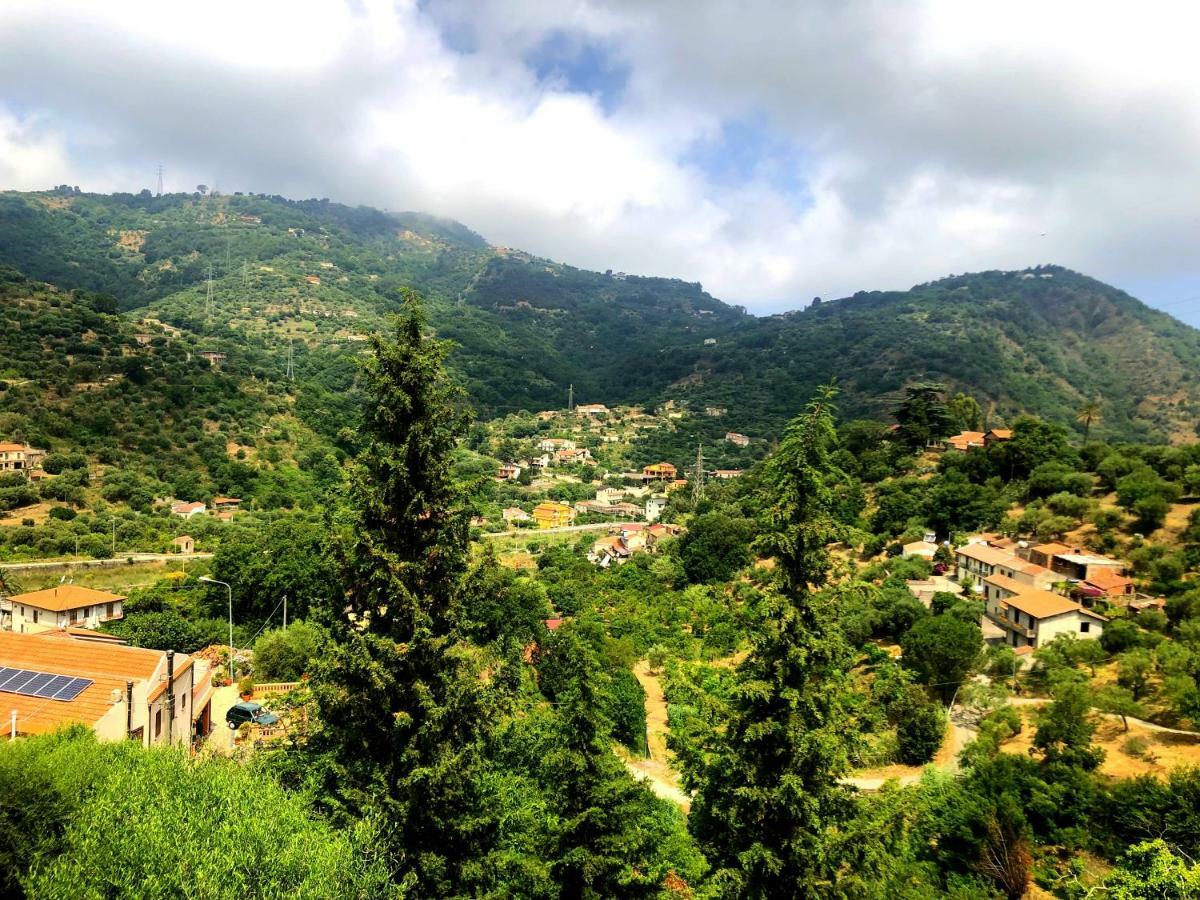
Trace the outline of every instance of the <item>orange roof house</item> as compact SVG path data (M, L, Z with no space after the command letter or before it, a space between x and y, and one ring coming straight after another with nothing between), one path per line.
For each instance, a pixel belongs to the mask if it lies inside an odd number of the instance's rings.
M185 745L192 739L196 721L208 722L209 705L195 706L196 684L207 680L208 664L181 654L136 648L74 638L68 631L36 635L0 632L0 706L5 729L11 729L14 714L19 735L43 733L77 722L91 728L101 740L137 739L145 745L172 742ZM68 690L59 698L35 695L29 688L49 681L36 675L60 679L76 679L77 693ZM173 718L167 700L168 686L176 699ZM170 686L166 683L169 669L172 676Z
M981 432L973 431L964 431L959 434L946 438L945 443L951 449L961 452L965 452L971 448L984 446L985 433Z
M11 629L16 632L31 633L75 626L94 628L105 622L122 618L125 596L74 585L59 585L52 588L12 596L10 600L11 608Z
M1096 566L1091 568L1083 584L1095 588L1108 597L1124 596L1134 593L1135 586L1133 581L1109 568Z
M644 478L650 480L658 480L663 481L676 479L677 470L675 466L666 462L661 462L643 467L642 473Z
M995 443L1000 442L1007 441L1012 439L1012 433L1011 429L1005 429L995 428L988 431L983 437L983 442L984 446L990 446Z

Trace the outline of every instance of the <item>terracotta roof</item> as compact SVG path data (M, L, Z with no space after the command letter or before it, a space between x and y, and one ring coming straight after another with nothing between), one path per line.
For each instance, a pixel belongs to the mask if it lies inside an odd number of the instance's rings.
M55 612L62 612L74 609L124 600L124 596L74 585L61 585L48 589L17 595L10 598L12 602Z
M1025 563L1013 567L1014 569L1032 577L1036 577L1046 575L1055 576L1056 574L1052 570L1034 563Z
M1021 611L1037 619L1044 619L1072 612L1077 612L1099 620L1106 621L1104 617L1084 608L1080 604L1060 595L1049 591L1032 589L1028 590L1002 601L1005 605Z
M7 442L5 443L0 443L0 452L20 452L26 450L25 445L16 443Z
M1073 548L1056 542L1050 542L1043 544L1037 545L1031 548L1032 550L1047 556L1053 556L1061 554L1069 554L1073 552Z
M965 431L945 439L947 443L957 448L964 449L972 445L981 445L985 436L984 432L970 431Z
M51 731L64 724L78 722L94 725L111 707L112 691L117 690L124 696L126 680L145 681L152 677L163 655L162 652L61 637L56 640L45 640L40 635L0 632L0 665L88 678L94 682L73 701L56 701L4 692L0 703L6 716L17 710L19 732L28 734Z
M985 583L1009 592L1016 593L1020 593L1029 589L1029 586L1016 581L1016 580L1001 574L994 574L983 579Z
M1092 585L1106 592L1119 588L1124 588L1133 583L1131 579L1125 577L1106 567L1097 566L1085 580L1085 583Z
M214 505L218 505L236 503L242 502L240 498L218 496L213 498Z
M70 626L50 630L33 633L33 636L41 638L52 638L75 639L115 645L125 645L128 641L120 636L91 629Z
M1000 429L992 429L984 436L991 435L998 439L1011 439L1012 435L1012 429Z
M1009 565L1016 559L1010 553L982 544L970 544L956 550L956 555L962 555L988 565Z

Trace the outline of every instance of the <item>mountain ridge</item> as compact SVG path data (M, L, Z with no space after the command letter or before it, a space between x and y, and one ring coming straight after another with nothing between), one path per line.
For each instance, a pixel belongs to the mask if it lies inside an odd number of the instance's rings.
M293 351L298 368L318 371L328 399L351 388L362 338L400 306L405 287L424 294L431 327L456 344L451 359L482 416L565 406L568 398L617 404L657 404L672 399L698 413L704 407L728 408L728 415L689 424L696 440L719 441L725 428L765 438L775 433L819 383L839 379L843 415L885 418L905 385L930 379L975 396L997 422L1027 411L1071 425L1078 405L1097 397L1105 409L1094 433L1102 437L1181 441L1194 439L1200 415L1200 332L1108 285L1058 266L951 276L901 291L868 291L761 318L707 294L699 283L581 269L514 249L493 246L466 225L416 212L393 213L317 200L296 201L261 195L97 195L62 188L43 193L0 192L0 260L33 279L114 296L127 317L154 317L212 342L253 343L278 360Z

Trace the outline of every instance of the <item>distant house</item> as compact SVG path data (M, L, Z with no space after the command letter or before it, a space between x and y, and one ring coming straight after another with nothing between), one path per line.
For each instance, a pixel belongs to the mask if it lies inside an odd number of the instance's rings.
M212 500L213 509L219 512L226 511L235 511L240 509L241 498L218 496Z
M198 354L210 363L213 368L217 368L226 358L226 354L218 351L202 351Z
M715 338L707 338L702 342L707 346L716 345L719 341Z
M319 276L310 274L306 276L305 281L310 285L320 285L321 281Z
M135 341L141 346L149 345L152 341L153 335L149 333L136 333L134 336Z
M914 557L919 557L932 560L937 551L939 546L937 543L924 540L904 544L901 555L905 558Z
M984 435L983 442L984 446L990 446L996 443L1011 440L1013 432L1009 429L991 429Z
M14 632L32 633L69 627L67 626L94 628L105 622L122 618L124 596L69 584L38 591L15 595L8 599L11 604L11 627Z
M194 539L188 535L182 535L172 540L172 545L177 553L188 555L194 553Z
M592 457L588 448L564 448L554 452L554 459L556 463L566 465L587 463L592 461Z
M43 459L47 455L47 451L39 449L23 444L5 442L0 444L0 472L22 472L27 473L31 470L38 469Z
M502 519L507 522L530 521L530 515L520 508L515 506L506 508L502 510Z
M661 462L643 467L642 475L645 480L667 481L676 479L677 470L675 466L666 462Z
M592 415L605 414L609 412L608 408L603 404L580 404L575 406L575 412L585 415Z
M1044 590L1028 589L1018 591L1016 583L997 588L994 578L988 580L997 590L986 602L986 616L1006 632L1005 643L1014 648L1027 647L1037 648L1064 634L1083 639L1096 639L1101 636L1106 618L1061 595Z
M187 746L193 738L211 731L211 700L213 692L208 663L183 654L123 646L112 642L85 639L66 628L34 634L0 633L0 666L14 671L0 687L4 694L6 729L13 716L18 736L50 732L74 723L90 728L101 741L133 740L145 746L171 743Z
M508 464L503 464L498 468L497 479L501 481L512 481L518 479L522 471L521 467L515 464L510 463Z
M656 495L647 499L644 510L644 516L648 522L653 522L659 519L668 502L666 496Z
M1120 574L1115 569L1104 567L1094 567L1078 587L1085 593L1094 596L1101 596L1114 601L1135 595L1135 585L1132 580Z
M712 477L719 480L726 480L739 477L744 474L744 470L740 469L718 469L711 472Z
M195 516L204 514L207 510L207 506L202 502L176 502L171 504L171 513L185 519L189 519Z
M532 515L539 528L545 528L569 526L574 522L575 512L569 505L553 501L544 501L534 508Z
M725 437L726 441L740 447L745 447L749 445L751 439L746 435L734 432L726 432Z
M724 416L727 412L727 408L722 406L707 406L705 409L705 415L711 417L719 417Z
M596 493L595 500L599 503L609 505L620 502L626 495L626 491L619 488L599 488Z
M559 450L574 450L577 446L575 441L567 439L547 438L540 441L538 445L539 450L552 453Z
M973 448L984 446L985 433L976 431L965 431L945 439L945 443L948 448L960 452L966 452Z

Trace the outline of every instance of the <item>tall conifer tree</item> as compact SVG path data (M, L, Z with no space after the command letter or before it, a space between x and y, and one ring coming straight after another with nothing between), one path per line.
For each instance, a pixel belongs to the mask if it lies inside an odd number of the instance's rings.
M836 391L826 386L790 425L776 455L766 464L763 477L766 520L758 549L775 557L781 587L769 605L766 620L750 656L740 665L731 716L719 749L706 770L689 824L714 868L713 882L724 897L808 897L835 877L840 826L853 816L855 804L838 779L847 771L852 726L844 701L852 652L832 617L826 598L813 591L827 580L830 563L828 545L842 537L844 529L832 516L833 483L841 476L829 459L835 438L832 401Z
M459 633L459 606L468 565L468 516L453 474L452 453L467 424L460 393L444 372L445 344L426 337L418 302L411 294L390 338L375 337L364 371L366 402L362 448L351 478L351 511L340 525L337 544L346 590L335 651L314 686L322 727L318 744L328 755L326 794L350 817L372 811L384 814L401 875L426 896L465 893L464 870L487 851L492 824L477 792L480 730L490 717L480 652Z

